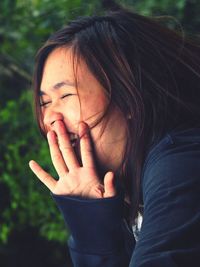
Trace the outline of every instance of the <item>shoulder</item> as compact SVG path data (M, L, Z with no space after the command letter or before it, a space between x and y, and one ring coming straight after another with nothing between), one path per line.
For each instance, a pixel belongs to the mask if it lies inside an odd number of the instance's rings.
M182 146L182 150L186 150L187 149L187 145L191 145L200 144L200 128L191 128L193 129L179 130L173 130L165 134L163 138L161 139L155 144L150 148L145 161L143 170L144 169L150 164L148 163L152 163L157 160L167 152L171 152L170 155L174 151L175 147L179 147Z
M171 187L177 184L187 183L189 186L189 183L200 183L200 128L192 128L194 129L180 130L174 130L168 133L155 145L151 148L146 158L143 169L142 181L142 185L143 191L146 191L146 193L150 190L162 187L163 189Z
M153 166L156 162L164 157L168 156L167 159L173 158L174 155L183 154L181 155L186 155L188 151L194 152L194 154L197 153L197 156L200 152L200 128L191 128L193 129L181 130L174 130L170 132L166 133L166 135L160 140L150 148L145 160L143 168L143 175L147 169Z

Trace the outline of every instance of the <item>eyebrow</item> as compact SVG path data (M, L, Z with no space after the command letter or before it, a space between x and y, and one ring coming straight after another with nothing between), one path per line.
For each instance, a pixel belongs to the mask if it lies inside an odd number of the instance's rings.
M68 80L64 80L66 81L62 81L55 84L50 90L56 90L61 88L62 87L68 85L66 86L76 87L76 84L75 83ZM45 95L47 94L42 90L40 90L40 96Z

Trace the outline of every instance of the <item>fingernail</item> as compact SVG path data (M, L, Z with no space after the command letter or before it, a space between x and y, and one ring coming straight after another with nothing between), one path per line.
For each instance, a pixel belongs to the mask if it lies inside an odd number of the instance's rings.
M30 160L28 164L30 168L34 165L34 161L32 160Z

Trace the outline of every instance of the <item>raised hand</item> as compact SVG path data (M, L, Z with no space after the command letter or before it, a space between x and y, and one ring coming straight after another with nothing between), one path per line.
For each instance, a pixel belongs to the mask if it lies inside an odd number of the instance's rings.
M41 181L49 188L52 193L60 195L73 195L91 198L100 198L111 197L115 195L114 180L114 172L107 172L105 175L103 184L101 183L96 170L92 152L92 148L90 139L89 128L85 122L81 122L79 126L80 147L82 166L80 164L74 151L68 134L62 121L56 121L54 124L54 131L49 131L47 135L52 162L58 174L59 178L58 180L54 179L51 175L41 168L39 164L32 160L29 163L30 168Z

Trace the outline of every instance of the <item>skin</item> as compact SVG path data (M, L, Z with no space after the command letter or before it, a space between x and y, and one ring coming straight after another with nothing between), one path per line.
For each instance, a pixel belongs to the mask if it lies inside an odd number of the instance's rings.
M60 178L56 181L52 176L42 169L40 165L32 160L29 163L30 168L41 181L50 189L52 193L60 195L77 195L85 197L94 198L111 197L115 195L114 180L114 172L121 166L126 143L126 121L122 113L116 107L112 107L111 114L106 116L106 125L103 120L93 127L91 127L96 120L103 115L108 105L108 99L103 88L87 68L86 64L82 61L78 62L77 76L78 88L76 88L75 83L73 67L73 57L70 49L62 48L56 48L48 57L45 63L41 84L41 98L43 119L47 135L52 162ZM70 139L70 133L78 134L80 141L80 146L77 152L72 146ZM81 163L78 158L81 157ZM102 133L102 125L104 127Z

